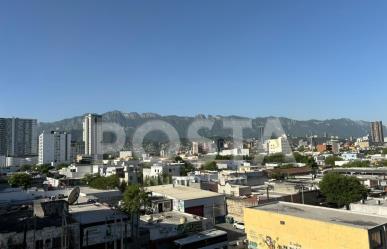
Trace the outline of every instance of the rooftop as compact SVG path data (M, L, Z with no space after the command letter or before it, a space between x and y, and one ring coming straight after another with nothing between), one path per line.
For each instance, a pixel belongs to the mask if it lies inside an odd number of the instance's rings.
M108 194L119 193L121 196L121 192L117 189L105 190L101 190L89 187L82 187L84 186L80 187L80 194L83 195L91 195L103 193L110 193Z
M156 214L148 215L141 216L141 221L143 221L141 225L143 227L147 226L148 227L152 227L154 228L158 226L169 225L177 225L182 224L182 220L185 223L190 223L192 222L204 220L205 218L198 216L193 215L191 214L174 211L173 211L161 213Z
M169 185L161 185L157 186L147 187L147 191L150 191L155 193L158 194L181 200L188 200L206 198L224 196L224 195L209 191L203 190L196 188L189 187L178 185L174 186L171 184L167 184Z
M271 203L262 205L256 207L252 207L252 209L257 209L262 211L273 212L280 214L298 217L308 219L318 220L324 222L333 223L347 226L351 226L359 228L370 229L382 225L387 224L387 218L379 216L365 214L353 212L345 210L328 208L315 206L306 205L284 202L275 202Z
M119 211L104 205L96 203L97 204L91 204L73 205L69 206L69 211L73 219L82 224L88 224L93 223L104 222L115 219L127 219L127 215Z
M188 237L176 240L175 241L176 244L182 244L191 243L196 241L200 241L204 239L205 238L211 238L224 235L227 235L227 232L220 230L212 229L210 230L204 231Z

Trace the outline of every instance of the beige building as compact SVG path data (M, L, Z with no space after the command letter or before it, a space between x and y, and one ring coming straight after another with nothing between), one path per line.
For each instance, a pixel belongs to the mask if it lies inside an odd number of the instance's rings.
M292 153L292 151L289 143L285 136L283 136L276 139L271 139L267 141L267 149L270 155L271 154L280 153L284 154L288 154Z

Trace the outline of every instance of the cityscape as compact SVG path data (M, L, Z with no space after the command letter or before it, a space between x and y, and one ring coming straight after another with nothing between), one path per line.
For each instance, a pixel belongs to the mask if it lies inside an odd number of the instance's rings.
M2 95L0 105L0 249L320 249L387 249L387 120L382 108L386 103L385 53L386 49L387 4L383 2L319 1L170 1L161 2L143 1L19 1L0 2L0 82Z

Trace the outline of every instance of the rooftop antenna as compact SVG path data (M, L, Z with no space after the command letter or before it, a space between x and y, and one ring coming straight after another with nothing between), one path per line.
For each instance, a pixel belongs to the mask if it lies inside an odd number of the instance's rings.
M78 199L80 194L80 189L78 186L74 188L70 193L68 197L68 201L69 205L73 205Z

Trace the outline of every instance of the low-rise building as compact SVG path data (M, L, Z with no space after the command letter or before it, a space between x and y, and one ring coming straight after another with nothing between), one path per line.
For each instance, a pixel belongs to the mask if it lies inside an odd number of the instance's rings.
M331 248L350 249L380 249L387 248L387 242L385 233L387 226L387 218L379 216L357 213L345 210L334 209L321 207L298 204L283 202L282 201L245 209L244 213L245 229L249 243L249 248L253 249L260 248L291 248L300 249L304 248L323 249Z
M175 211L170 211L161 213L141 216L140 221L140 227L149 230L150 236L150 242L149 249L166 248L172 248L174 240L178 239L190 234L200 232L206 229L208 224L207 219L202 217L186 213L179 212Z
M173 206L173 210L181 212L189 213L195 215L207 218L210 222L214 222L216 223L224 221L226 213L225 200L225 196L214 192L202 190L201 189L183 186L179 186L170 184L168 185L161 185L157 186L147 187L147 191L151 191L153 196L161 196L167 198L172 199Z
M185 164L182 163L155 163L149 168L143 168L143 180L150 179L154 179L160 177L164 175L173 176L180 176L181 167Z
M247 196L251 195L252 191L250 186L238 185L232 184L228 182L226 184L222 185L218 184L218 193L221 193L226 195L227 196L234 196L236 197Z

